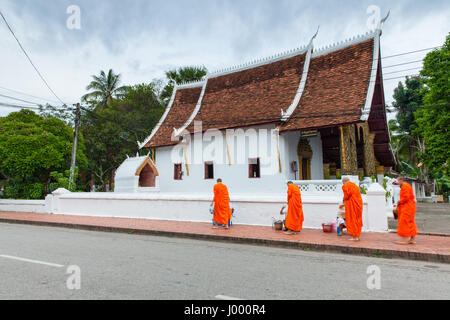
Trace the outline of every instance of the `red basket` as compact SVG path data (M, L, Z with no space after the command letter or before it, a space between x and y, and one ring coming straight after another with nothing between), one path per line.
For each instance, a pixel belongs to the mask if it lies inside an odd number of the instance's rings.
M324 223L322 224L323 232L327 233L331 233L332 231L332 225L330 224L326 224Z

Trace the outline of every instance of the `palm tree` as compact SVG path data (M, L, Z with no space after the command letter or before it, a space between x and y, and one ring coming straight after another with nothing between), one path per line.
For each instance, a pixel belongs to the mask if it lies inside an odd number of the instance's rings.
M173 92L174 86L176 84L180 84L184 82L197 81L201 80L207 73L207 69L204 67L194 67L188 66L172 70L166 72L166 76L168 80L167 84L162 91L160 95L160 98L166 105L169 100Z
M109 106L111 102L114 98L120 97L125 91L127 87L123 86L119 87L121 79L121 74L114 74L113 70L109 69L107 76L103 70L100 72L100 76L92 75L93 81L85 88L92 91L82 97L82 100L88 103L92 103L96 105L101 105L105 107Z

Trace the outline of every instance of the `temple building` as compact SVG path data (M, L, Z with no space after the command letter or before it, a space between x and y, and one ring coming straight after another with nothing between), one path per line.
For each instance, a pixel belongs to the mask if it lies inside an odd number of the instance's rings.
M306 181L330 181L321 184L323 188L328 188L343 175L358 177L370 177L382 174L396 163L390 147L390 138L386 116L380 49L381 30L377 30L321 49L314 49L314 37L307 46L246 64L208 74L199 82L176 85L164 114L147 139L138 145L143 149L148 149L150 156L130 165L136 186L126 190L138 191L141 183L143 191L157 190L163 192L210 192L217 178L221 178L231 191L237 193L257 193L261 194L285 191L286 180L295 180L300 184Z

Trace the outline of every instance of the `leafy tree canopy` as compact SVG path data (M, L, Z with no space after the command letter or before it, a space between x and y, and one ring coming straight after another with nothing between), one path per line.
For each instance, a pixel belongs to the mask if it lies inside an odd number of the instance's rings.
M125 90L121 99L117 99L111 102L111 105L107 108L84 112L81 129L85 138L85 142L87 149L87 154L89 161L89 170L95 177L102 190L106 190L106 185L111 182L114 171L123 162L127 155L134 155L139 151L137 141L142 142L150 133L164 112L164 108L161 104L157 95L158 83L153 82L149 84L140 84L129 87Z
M399 125L399 129L407 134L411 134L417 126L415 122L414 113L418 108L422 106L423 92L422 94L423 84L420 77L413 77L411 78L407 77L405 81L405 85L400 82L397 88L394 89L394 100L392 106L397 109L397 120Z
M424 95L424 108L416 111L415 116L417 124L414 134L421 135L424 139L425 150L419 154L419 158L426 163L435 177L443 173L448 175L448 168L450 164L450 85L449 81L450 69L450 36L447 36L446 41L442 48L428 53L424 61L424 67L421 72L425 86L422 91Z
M49 191L50 173L56 171L62 172L70 167L73 138L73 129L61 120L52 117L46 118L36 114L30 110L22 110L0 118L0 172L6 179L5 197L18 198L41 198ZM78 145L77 162L80 167L85 167L87 163L83 138L80 135Z

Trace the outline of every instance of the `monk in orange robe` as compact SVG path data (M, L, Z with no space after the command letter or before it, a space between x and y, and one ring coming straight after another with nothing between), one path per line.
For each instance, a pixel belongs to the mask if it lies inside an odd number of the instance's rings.
M232 214L231 209L229 203L229 195L227 187L223 184L221 179L218 179L216 185L214 185L214 197L211 206L215 205L214 206L214 212L213 219L216 224L224 226L225 229L229 229L228 224ZM217 229L217 226L213 226L214 229Z
M397 233L400 237L405 238L409 238L405 241L400 241L396 243L400 244L416 244L415 237L418 233L418 230L415 221L416 205L414 192L411 185L407 183L403 177L399 177L397 180L401 188L400 195L400 199L397 206L398 214L398 226Z
M343 185L342 189L344 193L345 212L347 233L352 237L348 240L359 241L363 224L362 221L363 203L362 198L359 187L354 183L350 181L348 177L344 177L342 181L344 185Z
M302 202L300 190L298 186L289 181L287 185L288 185L287 197L288 209L286 218L285 227L289 230L287 230L286 234L292 235L296 233L301 231L304 219L302 207Z

